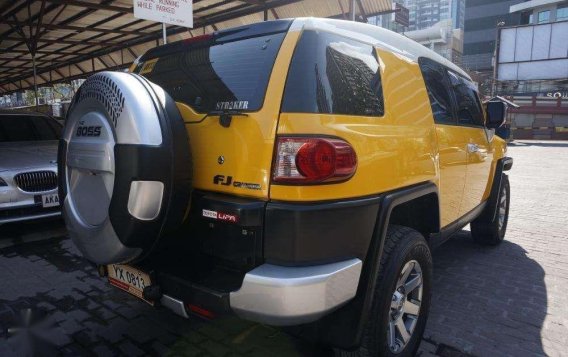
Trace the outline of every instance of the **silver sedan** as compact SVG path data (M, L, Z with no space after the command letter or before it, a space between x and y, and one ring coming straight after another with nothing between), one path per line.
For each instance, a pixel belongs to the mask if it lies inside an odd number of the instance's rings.
M60 211L57 184L57 150L58 140L61 130L61 125L55 120L45 115L37 113L25 113L0 110L0 224L21 221L60 216Z

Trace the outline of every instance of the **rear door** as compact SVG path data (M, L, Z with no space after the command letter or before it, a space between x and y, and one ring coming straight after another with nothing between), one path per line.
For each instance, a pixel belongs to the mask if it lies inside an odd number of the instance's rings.
M194 188L199 189L268 199L270 174L276 129L284 82L296 37L287 35L289 20L241 28L180 42L151 51L143 58L135 71L162 87L174 98L185 121L191 144L194 172L193 176ZM230 113L222 119L220 112Z
M490 174L493 154L484 124L482 109L475 85L469 80L450 71L449 70L448 74L455 98L456 110L458 125L467 139L466 149L467 153L467 160L466 181L463 199L460 210L460 215L462 216L471 211L485 199L489 192L487 188Z
M439 189L440 193L441 223L442 227L446 226L460 218L460 211L465 187L467 164L467 146L469 139L464 133L461 127L457 125L457 122L452 105L452 88L445 68L438 64L425 58L420 58L420 65L428 93L435 123L439 154L440 180Z

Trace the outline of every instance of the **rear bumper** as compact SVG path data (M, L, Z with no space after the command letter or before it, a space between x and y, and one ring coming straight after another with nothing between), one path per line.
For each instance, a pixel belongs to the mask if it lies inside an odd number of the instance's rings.
M372 238L379 206L379 197L327 202L294 203L266 202L204 192L194 192L188 224L177 236L171 235L162 240L163 245L150 261L144 262L139 268L154 275L153 280L167 298L168 304L162 304L182 316L191 311L198 313L202 309L216 315L233 313L243 318L272 325L296 325L312 322L337 309L355 297L369 244ZM233 217L230 221L218 217ZM186 310L180 310L180 300ZM178 302L172 305L170 297Z
M189 312L195 309L206 311L212 315L235 314L245 319L276 326L298 325L315 321L340 307L356 296L363 263L358 258L329 264L302 267L289 267L264 264L247 273L240 288L231 292L221 292L163 273L159 275L158 283L164 291L160 301L161 305L180 316L187 318Z
M355 296L357 289L362 266L362 261L358 259L351 259L345 261L322 265L299 267L289 267L264 264L246 274L240 290L230 293L230 305L233 311L242 318L272 325L295 325L311 322L336 309L344 304Z

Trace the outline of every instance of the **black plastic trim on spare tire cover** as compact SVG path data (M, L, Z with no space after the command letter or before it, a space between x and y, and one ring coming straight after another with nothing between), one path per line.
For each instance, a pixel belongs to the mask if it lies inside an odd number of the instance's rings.
M73 98L68 114L65 130L58 149L59 189L64 217L71 236L85 256L97 264L121 263L142 260L166 233L180 226L188 213L192 188L192 163L189 140L185 125L174 100L162 89L144 78L134 74L114 72L103 72L89 78ZM154 201L157 215L150 218L129 212L129 201L132 185L133 181L162 182L161 201ZM90 214L86 221L84 215L89 209L89 199L95 205L99 192L93 189L91 175L98 185L107 173L112 173L111 187L106 187L106 208ZM90 125L98 125L103 124L96 138L109 135L108 139L94 142L84 134L79 135L78 127L86 128ZM112 156L107 156L102 145L110 145ZM101 153L105 156L96 156L92 167L91 153ZM142 136L136 140L136 132L141 129ZM106 216L106 221L101 221L102 215ZM89 145L96 145L93 152ZM141 203L134 202L134 209ZM72 183L69 175L75 175ZM118 102L119 108L113 108Z
M137 260L143 259L157 242L160 236L181 224L185 216L190 200L192 184L191 180L192 163L189 145L189 141L183 120L174 100L166 94L163 108L152 86L146 79L138 75L132 74L145 86L153 99L162 131L162 144L158 146L152 146L121 144L115 144L115 175L114 194L111 200L109 211L109 217L112 225L121 241L125 246L142 248L146 254L141 255ZM162 208L158 216L154 220L146 221L140 220L132 216L128 210L128 204L131 182L135 180L144 181L159 181L164 183L164 188Z
M65 183L65 169L66 163L67 143L62 137L58 143L57 159L58 175L58 192L60 204L63 202L67 194Z

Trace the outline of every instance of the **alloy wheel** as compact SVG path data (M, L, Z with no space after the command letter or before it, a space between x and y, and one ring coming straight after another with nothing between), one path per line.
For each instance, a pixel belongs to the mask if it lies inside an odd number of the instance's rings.
M411 260L405 264L401 271L392 296L387 332L387 342L392 353L398 353L402 351L409 342L416 327L419 317L423 291L423 279L422 270L419 263L415 260Z
M498 227L500 233L503 228L507 211L507 191L505 186L501 190L500 199L499 197L498 218Z

